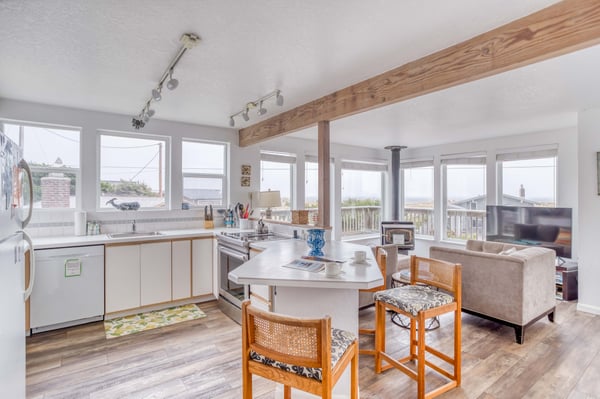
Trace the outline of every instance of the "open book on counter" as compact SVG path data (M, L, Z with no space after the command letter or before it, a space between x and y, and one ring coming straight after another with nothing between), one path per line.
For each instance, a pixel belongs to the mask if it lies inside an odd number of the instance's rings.
M323 271L325 267L325 263L332 262L340 263L344 263L344 261L340 260L331 259L323 257L311 256L304 256L299 259L296 259L288 264L282 266L306 271L315 272Z

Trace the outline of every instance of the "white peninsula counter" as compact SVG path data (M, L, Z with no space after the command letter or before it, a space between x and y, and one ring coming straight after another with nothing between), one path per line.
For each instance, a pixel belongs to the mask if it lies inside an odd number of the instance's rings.
M332 241L328 241L323 249L324 257L339 260L348 260L343 265L341 274L335 277L327 277L324 272L310 272L282 266L309 253L309 248L304 240L286 240L279 242L268 242L262 252L229 273L229 279L238 284L254 284L274 286L272 310L278 313L295 316L317 318L327 315L331 316L333 327L350 331L358 337L358 290L371 288L382 285L383 279L371 250L368 246ZM334 397L349 397L349 374L347 370L334 389ZM351 259L357 249L367 251L367 262L363 264L353 264ZM303 393L294 390L294 395L305 397Z

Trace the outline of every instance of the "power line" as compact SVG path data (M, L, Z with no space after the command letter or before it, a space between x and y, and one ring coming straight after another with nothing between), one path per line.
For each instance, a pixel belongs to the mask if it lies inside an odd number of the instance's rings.
M129 179L129 181L133 181L133 179L143 172L150 163L159 155L160 151L160 148L153 157L149 160L147 164L142 167L134 176Z

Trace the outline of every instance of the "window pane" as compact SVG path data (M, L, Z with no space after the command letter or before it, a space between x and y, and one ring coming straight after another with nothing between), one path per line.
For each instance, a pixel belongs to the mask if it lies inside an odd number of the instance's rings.
M136 138L102 134L101 139L101 155L100 184L101 193L100 206L104 208L112 206L106 202L112 198L117 198L116 203L127 202L139 202L142 207L165 207L164 193L165 165L164 161L165 155L165 142L161 140Z
M486 170L485 165L456 165L452 164L445 167L446 173L446 194L447 198L446 211L446 229L445 238L468 240L466 239L483 239L484 231L484 224L486 204Z
M434 171L433 166L403 169L404 213L404 220L411 221L415 224L415 234L423 236L433 236L435 231L434 228L434 214L433 210L434 200Z
M261 161L261 174L260 191L280 191L282 207L272 208L272 218L277 220L290 221L291 219L291 206L292 164L266 161Z
M39 126L29 126L14 124L4 124L5 133L23 149L23 157L28 163L32 171L34 208L77 208L76 194L80 163L80 132L76 130ZM20 132L21 128L23 133L21 142Z
M305 162L305 209L318 209L318 163L314 162Z
M223 144L203 143L199 142L183 141L182 152L182 169L183 173L193 173L216 174L225 175L225 147Z
M379 232L381 217L382 191L382 172L354 170L342 169L342 205L341 210L342 232L342 236Z
M219 178L189 177L184 177L183 182L184 202L188 203L192 206L197 206L214 205L219 206L223 205L223 179Z
M225 206L226 189L225 185L226 177L226 145L219 143L211 143L182 140L182 147L183 202L190 205L199 207L207 205Z
M501 163L502 171L502 204L507 205L542 206L547 206L552 207L556 206L556 157L527 160L505 161Z

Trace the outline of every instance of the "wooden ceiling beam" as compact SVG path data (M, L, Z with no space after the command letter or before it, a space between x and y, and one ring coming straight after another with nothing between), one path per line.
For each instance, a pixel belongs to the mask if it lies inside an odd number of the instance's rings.
M330 121L490 76L564 54L600 43L600 0L564 0L549 7L450 47L320 98L239 131L239 145L244 147L315 125L320 121Z

